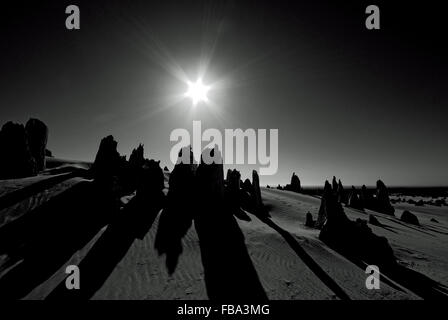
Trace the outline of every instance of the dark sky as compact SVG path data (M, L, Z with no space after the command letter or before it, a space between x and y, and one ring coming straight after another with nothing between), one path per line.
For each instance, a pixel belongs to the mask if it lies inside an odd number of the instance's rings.
M447 51L444 47L448 33L441 4L427 0L417 5L407 1L377 1L373 3L364 1L131 1L14 1L14 6L2 4L0 25L1 41L0 119L2 124L9 120L24 122L30 117L38 117L48 125L50 130L48 146L57 158L93 160L101 138L109 134L115 135L121 154L127 154L140 142L144 143L147 157L158 159L171 168L169 153L174 143L168 139L174 128L187 128L191 133L193 120L201 120L203 128L279 129L279 170L276 176L262 176L262 184L286 184L294 170L305 185L319 185L336 174L346 185L374 184L379 177L388 185L448 185L447 117ZM194 81L201 61L209 61L204 83L217 83L209 95L215 106L200 105L193 110L188 99L175 103L174 97L186 91L185 84L172 74L181 69ZM69 32L65 27L65 6L76 3L81 9L81 30ZM381 12L381 30L368 31L365 27L365 8L370 4L379 5ZM256 165L238 167L245 178Z

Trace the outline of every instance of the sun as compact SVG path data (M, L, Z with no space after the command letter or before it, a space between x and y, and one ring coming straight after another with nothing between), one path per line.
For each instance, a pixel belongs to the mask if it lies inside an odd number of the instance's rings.
M186 93L185 92L185 96L192 99L193 106L196 106L198 103L203 102L207 102L208 100L207 94L210 89L210 86L204 85L202 81L202 79L199 79L195 82L188 82L188 89Z

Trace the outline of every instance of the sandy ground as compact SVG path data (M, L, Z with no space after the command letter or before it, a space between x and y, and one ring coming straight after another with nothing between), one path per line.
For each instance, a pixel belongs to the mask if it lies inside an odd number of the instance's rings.
M23 281L30 280L30 286L22 285L15 293L17 297L28 299L63 298L65 267L70 264L79 265L81 270L81 286L89 285L89 292L85 297L95 299L208 299L198 234L193 223L182 240L182 252L172 276L167 271L165 255L159 256L154 247L160 219L159 213L142 238L131 238L113 239L113 235L119 233L119 228L110 224L92 230L84 240L52 264L51 268L34 277L32 270L21 258L11 258L11 252L0 251L0 286L12 286L11 281L24 278L22 272L28 272ZM285 191L261 188L263 200L270 210L273 222L269 225L250 215L251 221L236 220L243 234L248 254L264 291L269 299L340 299L342 293L353 299L421 299L410 290L394 282L381 282L381 290L367 290L365 286L366 275L364 270L328 247L318 239L318 230L304 227L305 215L309 210L316 219L320 203L319 198ZM448 207L418 206L398 203L396 207L395 218L367 210L365 212L344 208L350 219L368 219L368 214L374 214L385 227L370 226L376 234L387 237L400 263L448 287ZM25 179L0 181L0 241L8 243L8 238L2 238L2 234L12 222L16 223L36 213L35 209L64 191L89 181L64 174L46 175ZM402 210L409 210L418 216L421 226L409 225L399 220ZM42 256L36 249L32 254L35 263L53 256L42 248ZM65 228L56 224L68 222L56 215L53 228ZM95 279L94 283L86 284L82 281L87 278ZM65 210L60 210L59 214L62 218ZM434 217L438 222L431 222Z

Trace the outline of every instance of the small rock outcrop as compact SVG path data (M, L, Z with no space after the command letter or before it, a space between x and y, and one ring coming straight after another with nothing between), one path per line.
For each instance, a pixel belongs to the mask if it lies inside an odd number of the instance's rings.
M364 208L360 199L358 195L358 192L354 186L352 186L352 188L348 198L348 202L347 206L353 208L361 210L365 209Z
M330 184L326 181L317 223L321 230L319 235L319 239L335 250L352 259L364 261L370 264L375 264L381 267L392 267L396 265L396 259L390 246L386 238L375 235L367 225L367 221L359 219L355 221L350 220L346 215L340 203L338 202Z
M375 210L382 213L390 215L394 215L395 210L393 206L392 206L390 202L388 190L385 184L380 180L378 180L376 186L376 187Z
M402 214L400 220L407 223L419 226L420 224L418 218L414 214L407 210L404 210Z
M45 150L45 156L48 157L52 158L53 156L52 152L50 150L46 149Z
M314 228L315 227L315 223L316 223L313 218L312 214L308 211L306 215L306 219L305 224L306 227Z
M291 178L291 183L286 185L284 189L286 190L295 192L299 193L301 190L301 183L299 178L294 172Z

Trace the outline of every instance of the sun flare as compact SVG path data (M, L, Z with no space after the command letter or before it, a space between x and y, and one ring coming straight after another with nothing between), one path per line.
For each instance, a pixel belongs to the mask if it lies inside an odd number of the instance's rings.
M204 85L202 81L202 79L199 79L195 82L188 82L188 89L186 93L185 92L185 96L191 99L194 107L195 106L201 102L207 102L208 100L207 94L210 89L210 86Z

